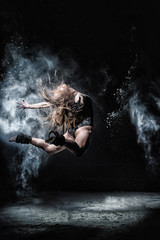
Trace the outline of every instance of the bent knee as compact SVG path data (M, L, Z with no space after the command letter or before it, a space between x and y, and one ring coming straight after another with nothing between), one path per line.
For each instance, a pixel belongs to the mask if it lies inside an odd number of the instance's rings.
M48 146L44 146L43 149L45 152L50 153L51 152Z
M45 145L43 149L45 149L43 150L49 154L51 153L52 154L59 152L65 149L64 148L64 147L59 146L55 146L54 144L49 145L51 144L46 144L48 145Z
M45 152L50 153L56 150L56 147L54 147L54 150L52 146L48 144L44 144L43 149Z

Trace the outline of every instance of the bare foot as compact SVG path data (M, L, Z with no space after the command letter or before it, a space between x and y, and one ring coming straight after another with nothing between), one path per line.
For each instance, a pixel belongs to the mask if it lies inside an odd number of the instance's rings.
M16 140L17 136L14 136L10 138L9 137L8 142L16 142Z

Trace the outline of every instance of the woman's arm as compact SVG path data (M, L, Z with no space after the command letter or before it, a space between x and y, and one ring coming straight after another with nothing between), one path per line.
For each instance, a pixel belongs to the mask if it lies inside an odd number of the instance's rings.
M25 101L23 99L23 103L18 103L20 102L16 103L19 105L17 107L20 109L36 109L49 107L52 105L48 102L44 102L33 104L29 104Z

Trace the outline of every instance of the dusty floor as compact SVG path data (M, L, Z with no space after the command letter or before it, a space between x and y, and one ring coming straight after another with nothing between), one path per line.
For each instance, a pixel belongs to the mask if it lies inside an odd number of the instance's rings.
M159 234L160 224L160 194L158 193L131 192L105 193L70 193L61 192L57 193L43 193L36 195L32 198L14 203L8 203L1 205L0 212L0 239L53 239L81 239L83 240L98 239L156 239L156 234Z

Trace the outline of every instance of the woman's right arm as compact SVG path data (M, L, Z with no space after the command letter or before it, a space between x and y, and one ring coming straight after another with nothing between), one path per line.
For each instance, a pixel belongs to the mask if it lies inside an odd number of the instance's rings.
M44 102L33 104L29 104L24 100L23 99L23 103L21 103L17 102L18 106L16 106L20 109L36 109L49 107L52 105L48 102Z

